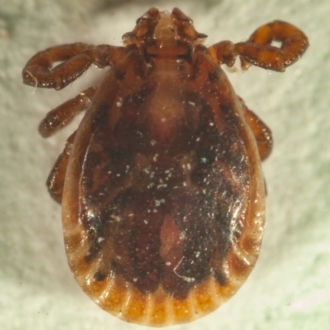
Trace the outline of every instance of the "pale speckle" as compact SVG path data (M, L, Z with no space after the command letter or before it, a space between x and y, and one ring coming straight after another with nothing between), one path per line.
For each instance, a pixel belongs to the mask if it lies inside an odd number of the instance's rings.
M157 207L164 203L165 203L165 199L161 199L159 200L155 200L155 206Z
M164 188L168 187L167 186L167 184L161 184L157 186L157 189Z
M94 219L95 215L94 211L92 209L88 209L87 214L87 220L90 221L93 219Z
M113 215L112 214L111 218L116 221L119 222L121 221L121 217Z
M118 101L116 103L117 107L119 107L120 108L123 104L122 99L120 98L118 98Z
M178 263L173 270L174 273L180 278L189 283L191 283L195 282L195 278L191 277L183 276L185 275L180 275L177 271L177 269L180 265L185 257L182 257L180 261Z

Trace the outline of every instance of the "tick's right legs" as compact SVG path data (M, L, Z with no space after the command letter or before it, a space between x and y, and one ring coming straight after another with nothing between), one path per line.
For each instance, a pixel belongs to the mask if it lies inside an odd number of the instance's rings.
M255 113L248 109L243 100L240 98L243 107L244 113L245 118L251 129L254 135L256 140L259 153L261 160L265 160L270 154L272 150L273 146L273 140L271 131L268 127Z
M259 27L249 38L246 42L240 42L235 44L229 41L222 41L208 48L212 57L218 64L227 64L229 67L233 65L237 56L241 58L241 65L244 70L248 69L251 64L257 66L267 69L277 71L284 71L286 67L296 62L303 54L309 46L308 39L302 31L293 25L282 21L276 20ZM281 48L272 46L272 41L277 41L281 42Z

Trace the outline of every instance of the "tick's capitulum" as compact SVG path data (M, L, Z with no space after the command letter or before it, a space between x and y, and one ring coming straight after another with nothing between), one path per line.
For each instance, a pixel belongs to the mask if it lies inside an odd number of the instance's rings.
M258 257L263 230L265 210L265 187L260 161L268 156L272 148L271 131L244 103L235 93L220 65L232 66L238 55L245 70L251 64L272 70L281 71L298 60L308 47L307 37L296 26L280 21L275 21L258 28L247 41L234 44L229 41L222 41L208 48L201 45L206 35L196 32L190 19L176 8L171 13L152 8L139 19L133 32L123 35L124 47L104 45L96 46L79 43L53 47L37 54L27 63L23 71L24 82L32 86L60 89L74 81L93 64L101 68L111 66L100 86L91 87L48 113L40 125L40 135L47 137L66 125L80 111L87 110L78 130L70 136L47 181L47 185L53 198L63 205L63 229L68 262L76 279L84 291L105 310L127 321L154 326L161 326L192 321L212 311L233 295L249 275ZM273 39L281 42L281 48L271 46Z

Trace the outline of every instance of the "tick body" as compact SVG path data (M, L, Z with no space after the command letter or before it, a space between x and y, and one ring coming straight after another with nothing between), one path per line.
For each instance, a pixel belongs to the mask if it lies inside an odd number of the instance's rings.
M258 256L263 232L265 211L265 185L260 162L269 155L272 147L271 132L234 91L220 65L225 64L232 66L238 55L245 70L251 64L273 70L282 71L300 57L308 47L307 37L298 29L288 23L277 21L262 26L253 33L247 42L233 43L224 41L207 48L201 44L206 36L195 31L191 20L176 8L171 13L152 8L137 21L135 29L123 36L125 46L117 47L105 45L93 46L80 43L53 47L37 54L27 63L23 71L24 82L32 86L61 89L76 79L92 64L110 68L100 85L89 89L51 111L40 124L40 133L46 138L64 126L81 110L87 111L78 129L69 138L48 179L47 183L51 196L62 204L63 229L68 262L77 281L85 292L105 310L127 321L154 326L162 326L192 321L212 311L234 294L250 273ZM270 46L272 40L280 40L282 48ZM53 68L55 62L63 63Z

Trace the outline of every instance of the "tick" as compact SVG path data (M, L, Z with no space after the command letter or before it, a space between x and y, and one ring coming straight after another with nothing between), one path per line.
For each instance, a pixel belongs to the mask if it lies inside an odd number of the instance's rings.
M152 8L137 20L134 30L123 35L123 47L104 45L96 46L80 43L55 46L38 53L30 59L23 70L23 83L37 87L62 89L80 76L93 64L100 68L110 67L103 81L49 112L38 128L42 136L48 137L66 125L81 111L87 111L79 127L68 139L47 180L47 186L52 197L62 205L63 230L68 261L75 278L81 287L100 307L123 320L153 326L162 326L192 321L214 310L236 292L251 272L258 256L263 232L265 211L265 185L260 162L267 158L272 148L272 136L268 127L251 111L234 91L220 65L232 66L238 55L244 70L252 64L269 70L282 71L299 59L308 47L308 38L297 27L282 21L275 21L259 27L246 42L221 41L207 48L202 44L207 35L196 32L191 20L176 7L171 13ZM274 40L281 42L280 48L271 45Z

